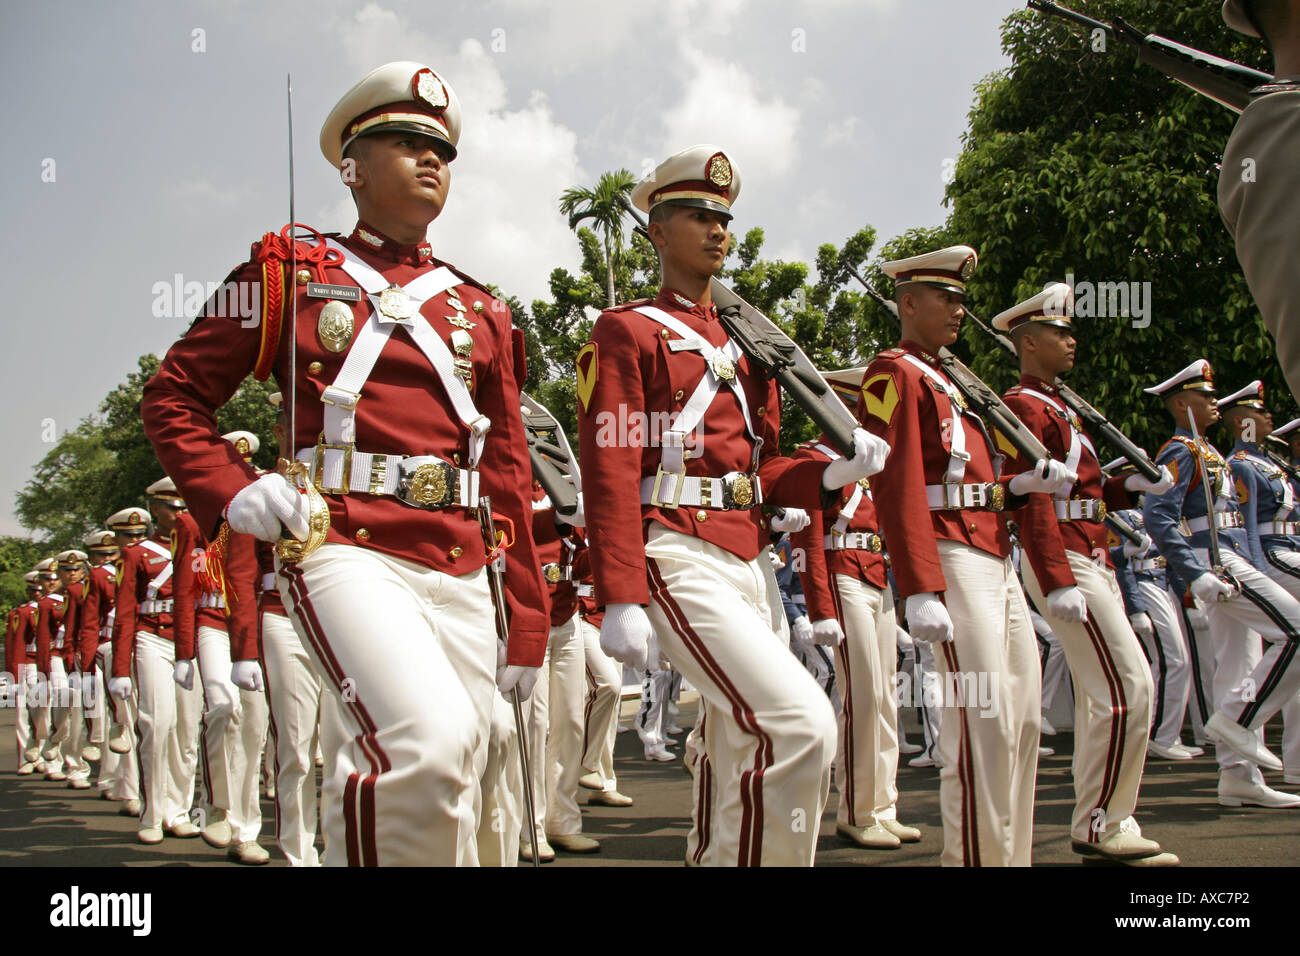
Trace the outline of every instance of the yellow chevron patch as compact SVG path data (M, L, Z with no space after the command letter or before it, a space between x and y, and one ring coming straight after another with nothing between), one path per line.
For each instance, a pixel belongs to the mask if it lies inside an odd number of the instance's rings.
M588 411L589 403L597 381L598 373L598 345L593 342L588 342L578 353L575 360L576 382L576 392L584 413Z
M1008 457L1013 458L1017 457L1019 453L1017 448L1003 432L997 429L993 429L993 434L997 448Z
M890 373L882 373L872 377L864 382L861 389L862 401L867 413L889 425L899 403L900 396L893 377Z

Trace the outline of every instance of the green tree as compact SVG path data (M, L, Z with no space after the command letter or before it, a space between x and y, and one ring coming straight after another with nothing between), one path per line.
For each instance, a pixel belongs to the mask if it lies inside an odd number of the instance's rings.
M1269 338L1247 289L1216 206L1217 165L1235 118L1228 110L1134 60L1132 52L1113 40L1104 51L1066 25L1023 10L1006 18L1001 38L1013 65L981 81L947 198L952 210L943 238L976 247L981 263L970 285L974 312L986 319L1073 273L1075 283L1138 283L1137 290L1150 290L1148 321L1113 315L1076 319L1080 334L1079 364L1069 377L1070 383L1152 453L1167 438L1171 426L1161 405L1140 391L1202 356L1213 362L1220 387L1231 391L1260 376L1276 398L1287 395ZM1119 15L1143 29L1266 70L1262 48L1225 29L1216 4L1149 3L1142 0L1098 0L1087 12L1101 21ZM1017 381L1015 365L970 325L962 332L972 368L999 390Z
M10 536L0 536L0 612L14 607L26 600L25 582L22 577L33 568L35 564L58 552L43 543Z
M603 242L606 289L606 306L611 308L618 303L615 281L615 260L623 250L624 220L626 213L623 203L637 182L632 174L624 168L601 174L595 187L571 187L562 194L559 204L561 212L570 217L570 227L587 218L593 218Z

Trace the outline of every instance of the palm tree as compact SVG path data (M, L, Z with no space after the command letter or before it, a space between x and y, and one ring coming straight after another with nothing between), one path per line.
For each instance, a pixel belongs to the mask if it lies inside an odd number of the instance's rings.
M636 183L635 177L626 168L602 174L594 188L577 187L564 190L559 203L561 212L569 216L570 227L576 229L578 223L587 218L594 218L597 231L602 235L605 257L608 307L613 308L617 303L614 281L614 256L622 249L623 231L624 201Z

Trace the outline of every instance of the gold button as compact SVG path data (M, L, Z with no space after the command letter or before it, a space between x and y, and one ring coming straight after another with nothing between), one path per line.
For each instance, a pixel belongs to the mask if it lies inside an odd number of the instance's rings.
M322 362L314 361L308 365L308 371L313 374L316 374L321 372L323 368Z
M363 527L356 531L354 536L356 540L364 542L370 540L371 534L368 529Z
M971 523L969 527L970 531L974 534L977 530L977 526L975 523Z
M448 552L449 556L453 559L459 558L463 553L463 549L459 546L455 546Z
M760 417L764 417L766 412L765 406L760 406L757 410L757 415Z
M684 391L679 389L675 392L674 399L680 402L684 397Z
M459 453L454 453L452 457L453 457L453 463L460 465L460 458Z
M484 305L482 301L475 301L472 306L473 312L482 314L484 310Z
M661 329L660 334L663 339L667 340L670 336L669 330L665 328L666 329Z
M707 520L708 516L707 512L703 510L696 511L695 519L699 522L704 522Z
M297 284L300 285L306 285L310 280L310 272L306 269L297 270L296 276Z

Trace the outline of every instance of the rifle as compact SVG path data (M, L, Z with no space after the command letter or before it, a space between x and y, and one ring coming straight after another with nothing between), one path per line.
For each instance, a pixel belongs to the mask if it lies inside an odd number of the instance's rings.
M1189 407L1188 412L1189 427L1194 441L1194 452L1201 475L1206 507L1206 515L1209 534L1209 554L1212 572L1221 580L1240 592L1240 585L1223 564L1217 526L1215 522L1216 511L1214 507L1216 492L1212 492L1210 488L1211 473L1208 467L1208 457L1202 449L1201 439L1193 410ZM1230 596L1219 593L1216 599L1221 602L1229 600Z
M991 428L1007 440L1024 459L1031 463L1050 457L1050 453L1034 433L1028 429L994 391L977 376L946 347L940 347L938 356L945 372L975 413ZM868 294L898 322L899 318L896 304L873 288L853 267L849 265L847 272L862 285Z
M559 515L571 516L577 511L577 494L581 487L581 479L576 462L561 426L546 408L525 393L521 393L522 415L534 478L542 485Z
M1042 13L1067 19L1092 31L1101 31L1109 38L1118 40L1135 49L1139 60L1163 72L1180 83L1237 113L1241 112L1252 100L1251 92L1255 87L1273 82L1273 76L1235 62L1212 55L1154 34L1145 34L1119 17L1107 24L1047 0L1028 0L1027 6Z
M850 458L854 453L852 434L859 424L798 345L769 319L714 276L710 281L710 294L718 309L720 321L733 341L768 378L775 379L780 387L818 426L837 450ZM646 222L626 197L621 197L623 206L637 224L636 231L649 240Z
M1300 467L1290 461L1288 457L1290 448L1289 443L1282 439L1269 435L1265 443L1261 444L1262 449L1270 460L1287 474L1293 480L1300 482ZM1279 445L1284 451L1280 452L1269 446L1270 442Z
M1160 468L1151 460L1144 450L1138 447L1100 412L1057 377L1054 382L1061 400L1082 419L1096 434L1119 454L1124 456L1145 477L1153 483L1161 478ZM986 324L967 309L965 314L983 331L994 339L1001 348L1018 361L1018 355L1014 345L1008 338Z

